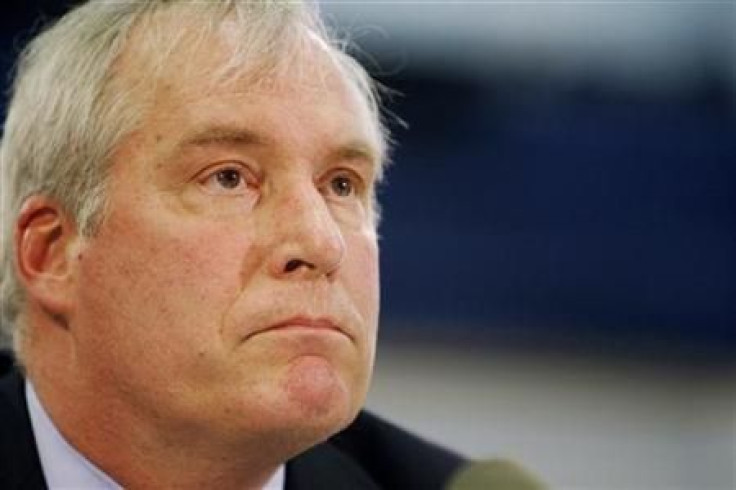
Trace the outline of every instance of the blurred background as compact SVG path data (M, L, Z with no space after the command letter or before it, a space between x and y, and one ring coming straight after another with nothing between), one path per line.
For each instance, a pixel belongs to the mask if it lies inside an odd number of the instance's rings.
M560 489L732 490L736 488L736 7L735 1L661 1L565 2L520 0L503 2L322 2L322 10L336 30L357 43L356 55L391 90L387 115L396 141L393 162L382 188L382 319L376 375L368 406L427 437L473 457L507 457L521 462ZM43 17L54 18L69 2L37 0L2 4L0 68L8 74L18 49Z

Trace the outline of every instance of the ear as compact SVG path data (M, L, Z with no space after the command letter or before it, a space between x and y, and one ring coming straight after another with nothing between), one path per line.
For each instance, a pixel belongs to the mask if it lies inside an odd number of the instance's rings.
M74 273L73 260L73 249L77 241L76 227L57 202L42 196L31 196L24 202L17 220L14 234L16 266L18 277L24 285L29 305L34 302L53 318L64 321L73 307L72 293Z

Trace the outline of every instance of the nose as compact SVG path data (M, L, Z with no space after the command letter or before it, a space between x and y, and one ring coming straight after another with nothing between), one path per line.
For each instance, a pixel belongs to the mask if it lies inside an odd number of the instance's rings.
M279 202L277 211L273 217L273 247L269 267L271 275L278 278L298 278L311 279L333 275L339 268L345 256L345 242L341 228L318 190L312 186L305 189L292 190Z

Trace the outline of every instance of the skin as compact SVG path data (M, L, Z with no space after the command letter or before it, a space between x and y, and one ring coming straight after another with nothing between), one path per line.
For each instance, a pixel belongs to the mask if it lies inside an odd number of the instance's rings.
M379 305L378 248L372 207L374 182L380 165L380 136L363 98L315 44L302 55L299 65L264 84L241 79L214 86L208 76L217 58L211 50L181 53L163 77L142 125L115 150L108 180L106 215L97 233L88 239L78 235L72 220L53 201L38 195L27 200L16 228L17 265L28 294L25 316L30 331L25 344L28 374L52 419L71 444L126 488L260 487L283 461L333 434L353 420L364 401L373 365ZM123 72L134 72L136 60L131 55L122 61ZM204 68L188 70L186 80L177 75L182 65ZM218 41L217 52L227 55L227 44Z

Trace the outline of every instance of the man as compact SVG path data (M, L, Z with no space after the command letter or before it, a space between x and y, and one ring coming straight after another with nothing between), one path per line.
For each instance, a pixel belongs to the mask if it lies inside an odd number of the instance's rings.
M378 320L378 258L374 188L381 175L387 146L373 86L364 71L332 42L308 4L264 0L199 2L150 0L134 2L90 2L71 12L29 44L19 65L2 140L3 194L3 296L6 327L11 326L15 357L20 367L0 382L0 488L350 488L441 488L462 461L360 410L370 381Z

